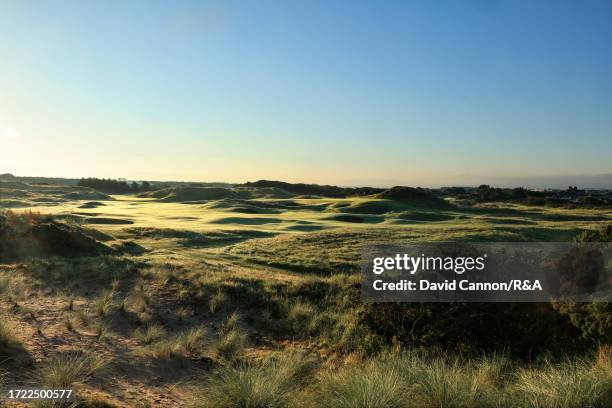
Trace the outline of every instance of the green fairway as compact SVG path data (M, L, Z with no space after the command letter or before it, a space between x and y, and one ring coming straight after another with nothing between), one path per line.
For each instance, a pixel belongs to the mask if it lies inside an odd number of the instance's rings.
M82 400L119 406L178 406L201 399L205 406L236 406L231 398L266 399L268 395L235 396L236 390L248 381L274 382L273 398L280 398L278 407L332 405L338 392L351 404L378 391L358 387L389 387L396 380L397 392L408 393L427 406L450 406L437 394L425 390L428 376L462 379L458 388L444 398L463 401L461 407L497 400L520 404L526 394L516 391L545 377L570 372L587 389L577 404L606 404L607 386L594 380L610 381L607 348L594 360L593 324L591 320L582 326L562 316L576 311L539 306L523 311L508 307L492 311L434 305L384 309L360 302L358 292L360 256L363 246L372 243L405 243L439 241L570 241L584 230L596 230L612 222L612 210L608 207L546 207L510 201L465 204L451 197L421 197L413 191L356 197L303 196L265 187L170 188L138 194L104 194L88 188L60 185L40 185L12 182L0 187L1 233L5 233L5 263L0 265L0 305L7 321L1 352L9 356L7 370L22 370L52 386L55 370L79 370L66 380L78 388ZM564 364L546 360L527 370L520 361L525 352L542 355L572 348L578 361ZM488 316L506 315L509 327L482 333L472 326ZM558 401L568 397L560 390L551 390L559 381L531 390L533 402L552 394ZM538 329L561 328L544 342ZM301 380L310 385L304 395L290 383ZM523 320L527 335L509 335ZM277 364L288 364L297 371L276 371ZM507 362L494 356L498 353L514 352ZM478 344L492 335L491 348ZM588 319L607 315L594 309ZM422 377L404 376L410 370L417 370Z

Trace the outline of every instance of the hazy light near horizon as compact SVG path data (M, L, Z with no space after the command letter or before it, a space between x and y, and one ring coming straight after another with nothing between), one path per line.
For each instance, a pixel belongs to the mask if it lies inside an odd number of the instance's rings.
M557 0L497 2L497 7L483 7L478 1L404 2L224 2L219 7L195 0L168 2L133 1L45 2L26 0L1 3L0 28L0 48L0 171L24 175L80 177L86 176L195 181L217 180L238 182L263 178L338 184L406 183L420 185L481 180L477 175L504 177L612 173L609 156L612 151L612 50L608 41L612 36L612 2Z
M19 139L21 136L20 132L14 128L8 127L3 130L2 134L5 139L12 140Z

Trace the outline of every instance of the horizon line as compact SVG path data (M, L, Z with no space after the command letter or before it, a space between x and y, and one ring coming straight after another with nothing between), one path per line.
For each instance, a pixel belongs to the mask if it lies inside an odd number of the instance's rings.
M348 188L366 187L377 188L389 188L400 186L427 188L464 187L477 187L484 184L499 188L517 188L560 189L575 185L583 189L612 189L612 173L582 174L535 175L525 176L481 176L459 175L454 178L468 177L482 180L473 182L413 184L391 179L375 181L371 183L359 183L355 182L339 183L295 181L285 181L281 179L267 178L260 178L255 180L235 181L218 181L163 179L151 179L120 177L110 177L88 176L77 177L65 176L19 175L8 172L0 173L0 177L31 178L77 180L84 178L94 178L143 182L144 181L159 183L192 183L237 185L261 181L272 181L293 184L327 185ZM598 183L589 184L586 179L601 179L609 178L609 180L602 180ZM581 186L577 179L581 179L587 185ZM551 184L545 183L541 181L548 179ZM524 182L516 182L520 179ZM512 178L515 182L510 182Z

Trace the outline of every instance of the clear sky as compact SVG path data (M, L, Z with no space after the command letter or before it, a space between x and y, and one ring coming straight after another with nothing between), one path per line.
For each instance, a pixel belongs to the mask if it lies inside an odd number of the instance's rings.
M477 0L461 1L156 1L0 0L0 171L19 175L124 177L130 179L220 181L239 182L261 178L348 185L430 185L477 181L481 177L513 177L612 173L612 1Z

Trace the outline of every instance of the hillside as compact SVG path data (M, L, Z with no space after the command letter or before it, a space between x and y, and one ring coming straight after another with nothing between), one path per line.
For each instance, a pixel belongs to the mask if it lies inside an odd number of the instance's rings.
M525 374L538 379L567 372L564 389L588 388L590 393L579 392L579 406L607 406L605 383L608 379L609 353L602 346L601 357L593 358L597 346L609 344L610 327L605 306L589 309L579 305L556 310L552 305L469 304L450 307L445 304L365 304L359 299L360 254L367 243L454 241L567 241L580 237L601 240L594 230L612 223L611 209L529 206L516 201L456 203L453 194L400 186L365 196L329 197L320 194L354 194L339 187L281 185L289 190L267 185L224 187L186 184L138 194L118 194L93 200L87 197L103 194L86 187L35 184L20 180L4 180L0 186L0 206L21 205L0 215L0 309L5 321L0 322L0 369L21 373L12 384L26 387L32 379L52 388L57 370L66 374L62 382L78 391L79 407L175 407L180 406L231 407L256 380L261 394L248 394L243 405L314 408L333 405L338 393L350 394L351 384L392 384L425 406L442 406L423 381L429 377L451 390L448 398L475 407L463 391L450 387L457 381L504 406L512 406L520 396L515 390L526 385ZM544 383L537 405L555 398L565 402L566 394ZM535 365L534 360L571 353L571 361L563 365ZM509 355L488 363L489 355ZM427 350L432 355L410 354L415 350Z
M54 219L50 216L33 213L16 213L8 211L0 214L0 262L5 262L21 260L32 257L49 256L60 256L73 257L92 256L113 253L112 249L97 240L94 236L100 234L95 231L89 231L76 225L71 225Z
M168 202L196 202L229 198L240 198L243 196L232 189L215 187L170 187L162 189L138 194L138 197L149 198L155 198L161 201Z
M374 194L384 191L384 189L368 187L361 187L357 188L347 187L342 187L327 185L308 184L296 183L290 183L279 181L260 180L253 182L248 182L242 185L248 187L271 187L287 191L288 192L299 195L316 196L336 198L342 198L352 196L362 196Z

